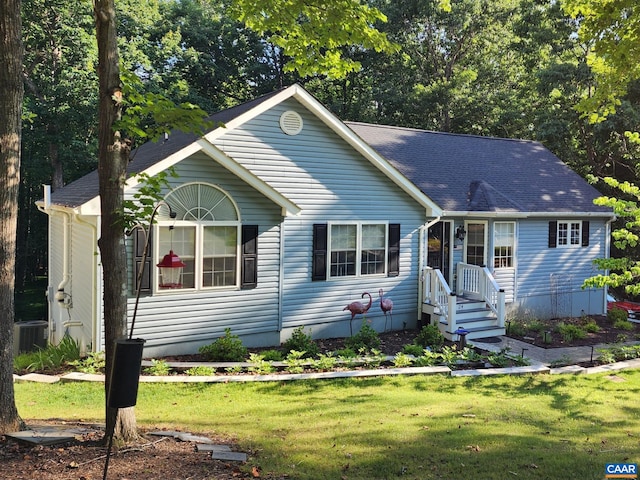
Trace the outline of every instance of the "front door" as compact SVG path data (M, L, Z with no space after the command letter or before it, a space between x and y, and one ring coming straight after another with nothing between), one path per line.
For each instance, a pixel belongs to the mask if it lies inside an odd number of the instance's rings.
M428 233L428 243L427 266L440 270L448 284L451 285L450 273L451 269L451 222L445 221L440 221L430 227Z

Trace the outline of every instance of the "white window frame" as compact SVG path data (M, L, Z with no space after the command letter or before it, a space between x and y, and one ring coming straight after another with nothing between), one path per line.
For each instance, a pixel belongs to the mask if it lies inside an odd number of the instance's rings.
M194 251L194 287L172 288L160 288L159 284L160 278L158 268L154 268L153 280L154 292L163 294L190 291L202 291L239 289L241 285L242 243L242 223L238 207L230 194L218 186L204 182L190 182L178 186L165 197L166 202L170 205L179 218L175 219L169 218L168 209L162 210L154 229L154 238L153 245L155 265L160 262L173 246L173 241L160 241L160 228L195 228ZM236 231L235 264L235 277L233 285L211 286L204 286L203 278L204 270L204 229L211 226L218 227L234 227ZM175 248L174 253L180 257L182 252Z
M499 269L514 268L516 260L516 230L517 226L515 221L498 221L493 223L493 259L494 269ZM496 248L500 247L511 247L511 252L510 256L511 262L511 266L502 266L497 264L498 258L510 258L508 257L496 257ZM511 225L512 227L510 239L511 239L511 244L498 243L497 233L498 227L503 225Z
M464 246L464 250L463 255L464 263L467 263L468 245L469 237L469 233L471 230L469 226L472 224L479 224L483 225L484 234L483 237L483 246L484 250L483 255L483 261L482 265L487 265L488 245L488 221L465 221L464 226L465 230L467 233L465 237Z
M388 270L389 241L388 222L382 221L341 221L337 222L328 222L328 239L327 278L331 280L359 278L386 277ZM332 237L333 227L342 225L356 226L355 275L332 275L332 259L334 250L332 248ZM362 243L362 227L367 225L375 225L384 227L384 234L385 240L384 249L383 272L379 273L367 274L362 274L362 254L363 250Z
M160 288L159 283L160 278L158 268L154 269L154 279L155 291L161 293L169 293L191 291L202 291L228 289L240 289L241 249L241 222L218 222L202 221L198 222L184 221L177 221L169 222L161 221L156 225L153 237L159 239L155 242L155 254L156 264L160 262L162 258L172 247L170 244L168 248L165 242L159 242L160 234L159 229L171 227L178 228L182 227L195 229L194 278L194 287L186 287L174 289L166 289ZM235 227L236 231L235 266L235 281L233 285L211 286L203 286L204 260L204 244L203 246L205 228L210 226L219 227ZM174 251L179 257L183 257L179 251Z
M582 220L557 220L556 241L556 248L580 248L582 245ZM566 229L566 235L561 235L561 231L563 227ZM577 230L573 230L573 225L577 226ZM576 234L572 236L572 232Z

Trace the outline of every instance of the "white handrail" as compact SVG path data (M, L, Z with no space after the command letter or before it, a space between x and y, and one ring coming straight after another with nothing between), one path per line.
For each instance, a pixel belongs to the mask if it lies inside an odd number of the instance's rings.
M505 305L505 291L501 289L493 276L487 267L468 264L460 262L457 266L458 290L458 294L471 298L475 298L479 300L483 300L492 311L496 314L499 326L504 327Z
M433 305L438 308L441 316L444 317L448 325L448 331L453 332L456 328L455 322L456 308L456 296L452 291L442 273L439 269L435 269L431 267L425 267L422 274L423 288L423 303L427 303Z

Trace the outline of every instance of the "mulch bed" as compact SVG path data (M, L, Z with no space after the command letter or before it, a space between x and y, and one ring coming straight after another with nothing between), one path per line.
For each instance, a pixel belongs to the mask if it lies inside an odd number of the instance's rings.
M543 329L528 330L521 334L516 334L512 328L507 328L507 336L543 348L555 348L581 346L591 346L605 344L612 344L622 340L627 341L640 340L640 324L632 322L633 330L626 330L614 327L612 322L606 316L598 315L594 315L586 318L593 320L598 326L600 331L587 333L587 337L580 339L577 338L567 342L556 329L557 324L562 322L579 326L585 324L585 319L579 318L562 318L543 321L536 321L536 323L546 325ZM524 326L528 325L525 321ZM547 332L545 339L545 332Z

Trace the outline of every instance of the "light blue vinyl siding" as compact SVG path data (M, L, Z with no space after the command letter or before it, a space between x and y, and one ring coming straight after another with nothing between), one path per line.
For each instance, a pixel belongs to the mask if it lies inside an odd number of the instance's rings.
M570 248L548 248L549 219L538 219L536 220L520 220L519 225L518 248L517 297L520 304L533 310L537 310L546 315L553 315L554 313L580 315L582 311L586 313L601 313L602 293L582 289L583 280L599 273L592 264L594 259L604 257L606 247L604 243L606 227L605 222L599 219L590 219L589 238L589 246L585 247L578 246Z
M291 100L226 133L215 141L217 147L302 209L298 215L283 218L279 207L201 152L175 165L179 178L169 180L174 188L184 183L196 181L208 182L226 191L238 205L243 223L259 225L258 254L258 287L247 290L232 289L158 294L141 298L138 310L135 335L146 339L145 356L167 350L189 352L222 336L226 327L244 338L246 345L274 345L287 339L291 330L299 326L309 327L315 337L345 335L349 333L350 312L342 310L350 302L361 299L362 291L371 292L374 302L366 318L377 331L385 329L385 318L379 306L378 291L381 287L394 302L393 329L415 325L417 317L419 228L425 221L424 210L330 129L295 101ZM377 276L311 282L313 224L344 220L401 223L400 277ZM303 132L293 137L285 134L279 128L280 113L292 108L303 116ZM351 327L357 332L363 322L359 315ZM135 300L131 298L129 304L130 316ZM386 328L392 328L390 318Z
M288 101L229 133L217 141L217 146L303 209L299 215L286 218L283 226L285 238L284 242L282 312L283 329L290 329L300 326L310 327L316 335L331 325L336 335L348 333L350 313L342 310L350 302L361 299L362 292L367 291L373 295L374 302L367 317L378 331L384 329L384 317L376 301L380 287L394 302L394 328L401 328L403 323L415 322L417 317L418 265L418 228L425 222L424 211L402 191L314 116L310 115L296 101ZM400 277L385 277L351 278L311 282L311 264L313 224L344 220L361 221L376 221L401 224ZM287 136L279 128L279 114L289 109L297 111L303 118L304 126L302 132L295 136ZM356 331L361 323L359 317L353 327ZM336 331L336 323L342 323Z
M134 335L145 338L145 356L171 347L173 352L196 352L198 346L210 343L224 334L225 328L229 328L237 335L261 334L277 331L279 306L278 298L280 259L280 208L203 154L197 154L183 161L175 167L179 178L171 179L172 189L186 182L206 182L224 189L233 199L239 208L242 222L246 224L259 225L258 288L241 290L235 288L194 292L171 292L142 297L139 304ZM129 319L133 314L134 297L129 299Z

